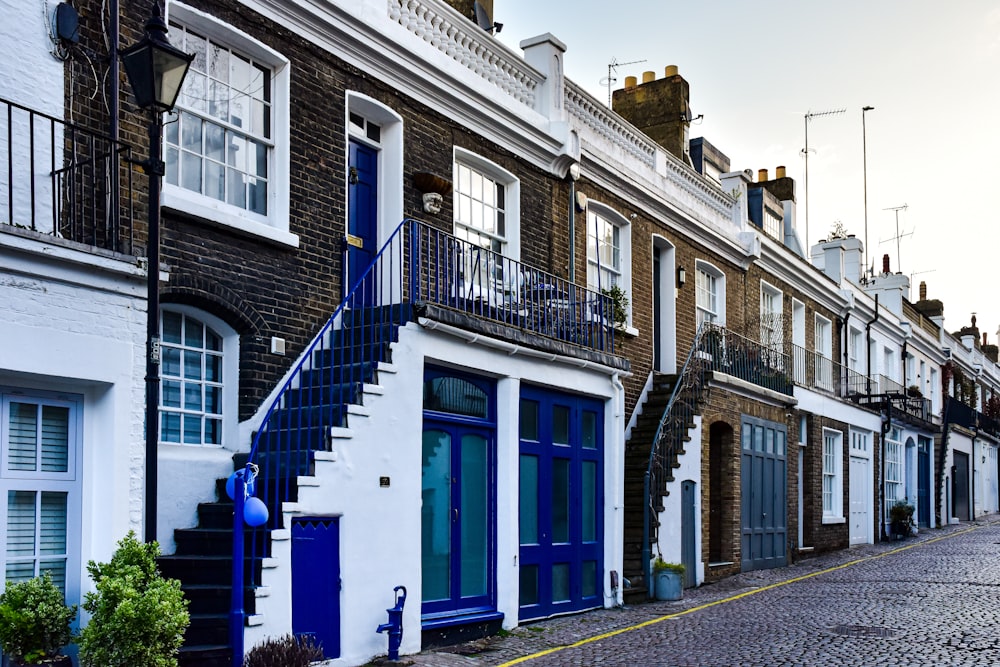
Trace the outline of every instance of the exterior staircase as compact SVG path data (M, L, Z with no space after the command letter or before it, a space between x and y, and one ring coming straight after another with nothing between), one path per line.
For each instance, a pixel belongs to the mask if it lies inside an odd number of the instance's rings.
M670 493L669 484L675 480L671 472L680 466L679 459L685 452L686 443L690 441L690 429L694 427L693 417L697 412L701 397L700 386L687 385L678 392L671 415L665 415L680 376L656 373L640 414L625 447L625 514L623 568L625 577L632 585L625 591L625 603L643 601L649 597L649 584L646 580L643 559L644 546L648 549L655 544L659 517L664 509L662 499ZM646 474L649 470L651 449L661 423L666 418L658 455L660 461L650 477L652 488L647 498L644 483ZM648 512L651 530L648 536L644 535L644 512Z
M316 452L329 451L331 427L347 427L350 413L361 404L364 385L375 383L378 364L390 362L391 344L398 339L398 329L410 318L410 308L404 305L344 311L339 327L326 332L327 342L313 347L307 361L297 371L266 420L266 430L259 434L256 452L234 455L234 470L243 470L251 456L259 469L255 493L268 507L270 519L266 527L244 529L244 614L252 623L256 596L268 594L260 585L265 559L270 553L270 531L282 527L282 504L298 499L298 477L313 475ZM199 504L197 527L175 530L176 554L161 557L159 563L163 575L181 580L182 589L190 603L191 620L180 655L180 667L229 667L231 660L228 630L232 584L233 520L234 503L225 492L226 479L216 480L217 502Z

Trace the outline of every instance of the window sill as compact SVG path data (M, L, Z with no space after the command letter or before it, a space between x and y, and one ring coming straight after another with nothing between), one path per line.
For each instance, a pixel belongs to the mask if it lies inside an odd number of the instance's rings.
M825 517L821 520L823 525L827 525L846 524L846 517Z
M481 623L501 621L504 619L504 613L496 611L482 611L478 612L472 612L424 616L421 620L421 630L428 630L477 623Z
M636 327L628 325L623 326L619 325L616 325L615 328L616 333L620 333L632 337L639 337L639 331Z
M285 230L233 213L235 209L221 202L214 202L199 195L189 195L176 187L165 186L161 196L162 206L183 216L200 220L210 224L231 230L239 234L294 248L299 247L299 237Z

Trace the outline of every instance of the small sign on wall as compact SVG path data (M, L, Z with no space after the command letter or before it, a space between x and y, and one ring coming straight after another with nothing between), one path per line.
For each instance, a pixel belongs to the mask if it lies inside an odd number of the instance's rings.
M379 487L386 488L390 487L390 476L379 476Z

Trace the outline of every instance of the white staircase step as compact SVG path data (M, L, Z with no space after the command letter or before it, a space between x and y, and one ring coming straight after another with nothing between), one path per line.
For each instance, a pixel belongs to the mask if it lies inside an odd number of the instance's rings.
M351 429L347 427L330 427L329 432L329 437L331 440L344 439L349 439L353 437L353 433ZM318 454L322 452L317 452Z

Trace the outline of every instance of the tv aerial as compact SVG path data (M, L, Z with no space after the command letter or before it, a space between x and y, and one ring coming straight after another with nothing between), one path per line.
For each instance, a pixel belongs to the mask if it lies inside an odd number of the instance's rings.
M616 58L613 57L608 65L608 73L607 77L601 80L600 83L607 86L608 92L608 101L607 103L609 110L612 106L612 85L618 81L615 75L618 67L646 62L645 59L626 62L618 62Z

